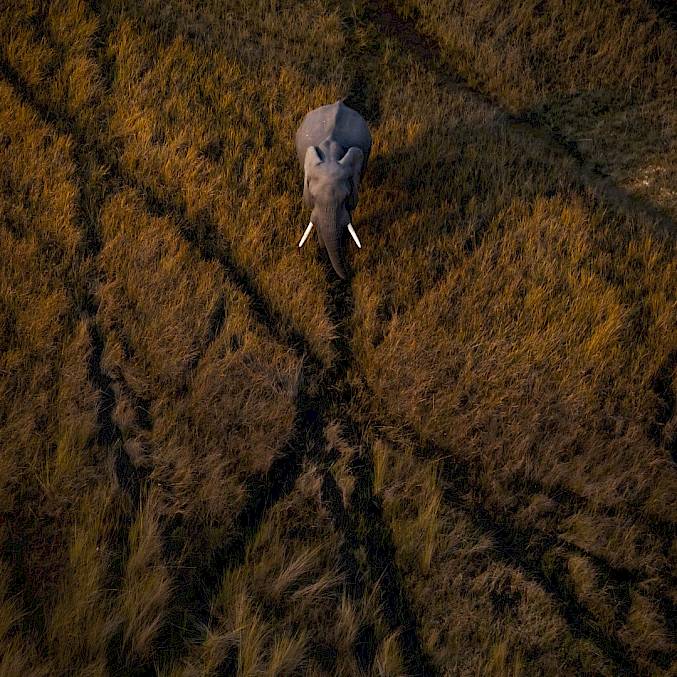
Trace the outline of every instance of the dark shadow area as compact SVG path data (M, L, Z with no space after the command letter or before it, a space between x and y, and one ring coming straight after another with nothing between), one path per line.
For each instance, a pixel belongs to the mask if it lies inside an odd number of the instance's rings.
M668 356L663 364L653 378L651 386L654 392L660 401L654 422L650 425L649 434L656 444L664 447L674 463L677 463L677 431L667 432L665 429L667 424L674 418L676 411L677 397L672 385L672 378L677 366L677 350L673 350Z
M349 468L355 480L355 488L349 506L344 506L340 491L330 470L325 471L322 491L329 503L332 519L338 531L343 534L342 562L349 581L349 587L356 599L365 593L365 584L354 554L361 549L367 554L368 570L366 574L370 584L379 586L379 599L389 630L399 630L403 658L411 675L432 675L437 674L423 650L418 632L416 619L405 591L401 575L395 562L395 549L391 534L384 520L381 505L372 492L373 459L363 448ZM321 405L327 419L333 414L344 419L354 395L350 384L349 373L355 365L349 330L350 321L354 313L354 293L352 287L352 270L347 280L338 278L325 251L321 255L329 289L329 314L339 334L333 342L338 356L327 374L327 382L332 385L325 393ZM355 648L355 657L362 670L369 671L373 666L378 647L374 627L362 624L358 630ZM361 424L349 419L342 430L352 448L360 451L366 431Z
M517 132L537 138L546 146L548 151L574 158L578 164L578 179L584 185L590 188L600 201L623 207L627 211L648 217L666 231L677 237L677 225L672 217L659 207L646 199L632 194L618 185L611 177L602 172L594 158L586 158L579 148L576 141L567 137L562 131L545 123L538 111L526 112L518 116L512 114L493 96L472 85L449 66L438 41L419 30L417 23L420 19L420 12L414 7L409 9L406 16L396 9L391 0L373 1L368 4L366 16L387 36L394 40L427 70L439 77L440 86L458 89L495 109L497 117L501 117L507 126ZM655 3L661 15L674 22L675 4L660 0Z
M653 7L660 17L677 29L677 4L672 0L649 0L649 4Z
M344 99L344 103L355 110L363 116L369 125L376 125L380 122L381 115L378 89L364 66L358 66L354 74L348 93ZM369 55L365 58L375 58L375 55Z
M354 497L347 507L328 465L334 458L325 452L324 428L332 413L347 410L352 396L348 376L351 369L360 371L354 362L349 327L356 303L351 280L338 279L323 248L320 253L327 278L329 315L338 332L335 364L325 372L301 332L279 330L288 324L257 290L255 276L239 265L209 219L189 219L182 205L163 200L116 164L115 155L101 145L93 149L117 186L130 186L142 192L150 213L173 218L180 224L182 236L206 260L216 261L231 281L249 298L255 319L277 340L305 357L303 384L300 389L292 438L264 476L251 477L245 488L250 499L233 526L236 536L221 544L209 558L191 563L195 567L178 588L170 612L155 644L163 667L186 653L189 642L202 640L204 626L210 622L210 606L225 573L244 562L247 548L273 504L292 491L306 457L323 468L322 499L342 537L341 564L347 575L349 594L358 599L371 581L380 578L382 608L389 628L400 628L404 659L412 674L434 674L419 637L417 623L397 567L392 536L385 522L380 501L372 492L373 461L366 453L351 469L356 479ZM372 155L364 184L391 197L389 210L372 208L363 197L358 211L361 227L375 244L366 254L363 265L366 269L401 255L403 240L394 242L387 236L392 224L448 198L452 206L431 213L430 228L422 233L412 232L404 244L422 248L427 240L463 231L463 253L468 256L481 247L492 219L514 199L529 200L591 185L585 173L560 177L554 163L515 140L534 122L501 116L491 127L474 127L451 119L447 129L426 128L412 144L388 155ZM466 498L468 484L479 483L471 468L447 460L448 502L458 505L494 540L499 557L527 574L557 600L573 633L595 643L626 673L634 669L623 647L613 637L605 636L563 581L550 579L542 572L541 557L556 544L556 536L545 535L531 551L532 536L519 530L512 518L499 519ZM115 395L111 378L100 371L103 337L97 334L90 375L103 395L100 442L115 449L118 479L137 506L146 477L139 474L123 451L123 436L110 419ZM439 47L417 31L414 25L386 6L371 2L368 17L443 79L442 85L458 86L458 82L439 66ZM376 126L382 117L377 84L370 69L357 65L346 102ZM73 136L75 146L88 147L87 138L76 122L39 104L12 71L5 68L19 93L43 118ZM504 171L506 164L529 179L497 201L469 210L472 199L492 191L497 168ZM413 293L413 303L441 281L459 261L432 254ZM163 525L164 554L168 560L177 560L191 527L176 519ZM504 141L504 124L512 130L515 152L509 156L488 153L472 176L462 172L470 163L471 146L499 147ZM377 647L373 625L360 626L354 650L359 666L367 672L373 666ZM110 668L140 675L155 674L152 665L128 666L123 655L121 635L116 635L109 648ZM660 426L674 413L674 397L665 376L658 375L655 390L667 405L657 418ZM384 299L379 315L384 331L394 314L409 310ZM210 320L210 340L217 339L227 312L222 302ZM147 413L151 403L138 401L134 405L140 427L149 429L153 423ZM547 143L583 164L582 156L555 135ZM312 649L330 671L337 663L330 647L317 646ZM348 420L348 440L358 449L365 427ZM369 570L366 581L354 555L361 547L367 554ZM603 560L604 573L621 586L625 574L613 571ZM509 609L516 600L498 595L495 602L499 609ZM226 674L238 663L234 650L221 667ZM129 523L121 531L122 568ZM113 82L113 63L104 66L107 82ZM220 157L219 145L207 150L207 157ZM92 251L100 246L92 230ZM599 193L599 200L607 203L609 193ZM96 42L101 52L105 43L103 37Z

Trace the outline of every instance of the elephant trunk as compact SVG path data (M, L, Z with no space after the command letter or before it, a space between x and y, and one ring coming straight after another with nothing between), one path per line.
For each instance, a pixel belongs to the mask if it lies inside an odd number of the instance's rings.
M318 217L318 227L331 262L336 274L342 279L347 279L349 272L349 267L347 263L345 255L347 240L347 225L349 218L346 213L346 219L340 218L336 213L325 213ZM341 222L345 220L346 224Z

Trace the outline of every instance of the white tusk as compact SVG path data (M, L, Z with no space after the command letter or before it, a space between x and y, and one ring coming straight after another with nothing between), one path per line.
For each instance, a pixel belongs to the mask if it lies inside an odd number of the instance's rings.
M359 248L361 248L361 245L356 233L354 229L353 228L352 223L348 223L348 229L351 235Z
M301 240L298 246L301 247L304 243L310 233L311 230L313 226L312 220L307 227Z

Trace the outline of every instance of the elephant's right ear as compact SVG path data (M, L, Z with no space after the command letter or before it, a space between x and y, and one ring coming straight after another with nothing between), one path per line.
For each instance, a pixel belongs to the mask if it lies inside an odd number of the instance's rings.
M305 204L312 208L313 204L313 199L309 187L309 178L313 167L322 161L317 151L316 147L311 145L306 150L304 162L304 186L303 197Z

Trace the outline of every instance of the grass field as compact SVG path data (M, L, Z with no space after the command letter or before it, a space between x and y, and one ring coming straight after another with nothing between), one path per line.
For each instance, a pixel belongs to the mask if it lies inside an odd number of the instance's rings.
M206 0L18 1L0 12L0 675L456 675L674 675L676 650L677 394L677 201L677 34L669 15L645 1L431 2L420 0ZM375 144L354 218L363 249L351 248L352 280L340 281L314 238L296 247L307 221L293 139L306 111L344 96L369 122Z

